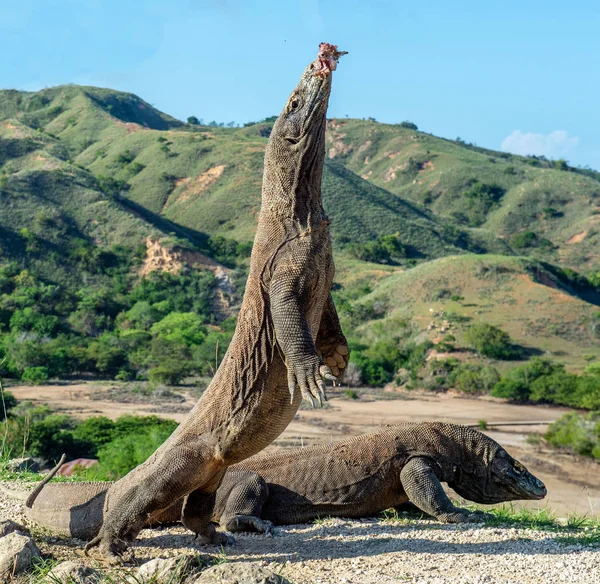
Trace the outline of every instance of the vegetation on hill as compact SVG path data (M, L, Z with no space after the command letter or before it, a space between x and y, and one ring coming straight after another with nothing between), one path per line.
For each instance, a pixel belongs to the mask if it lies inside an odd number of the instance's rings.
M1 373L35 384L50 378L81 374L177 383L188 375L209 374L228 344L233 326L234 303L242 289L260 202L263 152L274 118L236 128L207 124L192 115L185 124L162 113L134 95L91 87L63 86L32 93L0 91L0 203L7 212L0 215L0 359L5 358ZM411 121L389 126L370 120L329 120L323 186L324 205L330 215L338 270L333 296L353 348L348 380L377 386L390 382L434 389L453 387L470 392L504 392L508 398L596 407L597 376L583 371L589 360L600 358L600 255L600 174L563 163L495 152L421 133ZM540 389L544 382L514 389L522 367L539 367L531 358L542 354L551 361L548 377L563 385Z
M585 456L590 456L600 460L600 412L591 412L585 415L582 415L575 412L572 412L564 415L549 427L544 437L548 443L554 446L562 448L566 448L577 454Z

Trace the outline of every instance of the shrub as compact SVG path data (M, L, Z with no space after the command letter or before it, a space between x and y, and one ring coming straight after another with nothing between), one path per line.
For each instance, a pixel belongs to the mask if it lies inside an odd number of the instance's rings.
M98 456L99 464L89 471L94 477L109 480L114 480L118 479L143 462L168 438L177 425L174 421L164 421L171 424L156 425L125 434L115 439L98 449Z
M407 249L401 242L399 232L393 234L380 236L377 240L364 243L352 243L347 246L349 253L354 257L363 261L386 264L392 264L400 260L408 257Z
M26 382L30 383L34 385L39 385L44 383L49 379L48 368L43 366L38 367L26 367L21 375L21 379Z
M553 375L555 373L564 371L564 366L554 363L547 359L535 358L523 365L518 366L509 371L493 388L491 394L496 397L525 401L529 400L531 390L531 386L535 380L541 377Z
M586 373L582 375L570 374L565 371L564 365L555 363L545 359L535 358L528 363L517 367L507 373L494 387L492 391L493 396L523 401L544 402L588 409L600 409L600 375Z
M544 437L551 445L558 447L565 447L580 455L589 456L600 459L600 412L592 412L583 416L575 412L571 412L562 416L559 420L550 425Z
M411 122L407 121L404 121L400 123L400 126L404 128L416 131L418 130L418 126L415 124Z
M512 237L510 241L511 245L517 249L536 248L544 247L549 248L555 247L550 240L539 236L535 233L530 231L526 231L517 234Z
M500 375L494 367L488 366L480 366L468 364L462 364L454 371L454 384L457 389L466 393L475 394L486 393L496 385L500 379Z
M63 453L69 458L75 458L79 456L81 452L87 451L87 444L82 444L75 439L70 431L74 427L76 423L71 417L61 414L51 414L41 421L33 424L30 431L30 452L34 455L39 456L52 462L56 462L61 457Z
M497 327L487 324L474 324L469 327L465 333L465 341L469 346L482 355L491 358L505 360L509 360L517 357L519 353L515 349L508 334Z

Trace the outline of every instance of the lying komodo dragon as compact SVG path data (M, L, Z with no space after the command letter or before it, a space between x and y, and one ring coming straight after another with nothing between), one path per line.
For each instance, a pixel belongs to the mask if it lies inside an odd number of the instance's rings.
M233 339L212 382L186 418L163 445L144 463L114 484L106 494L102 526L98 535L85 549L99 545L102 553L112 563L119 563L119 558L137 536L148 517L159 513L179 499L183 499L181 522L205 543L228 543L227 535L217 532L211 522L216 492L228 466L256 454L272 442L292 420L302 399L322 401L325 397L325 379L336 379L327 363L335 363L343 369L348 359L348 349L330 294L334 271L328 218L322 206L321 184L324 161L326 114L331 88L331 77L341 53L335 46L322 43L318 56L307 68L274 125L266 148L261 207L245 293ZM265 64L264 74L273 74Z
M485 514L455 507L442 489L441 482L446 482L454 491L467 500L485 504L522 499L541 499L547 494L544 485L492 439L476 430L462 426L437 423L403 423L372 433L330 444L251 458L229 468L218 490L213 520L229 531L270 531L273 524L289 524L307 522L323 516L365 517L410 501L422 510L444 522L457 523L483 520ZM27 497L26 514L30 520L63 535L87 539L95 537L102 521L102 507L108 483L46 483L50 478L49 474L31 495L8 492L22 499ZM146 525L179 522L182 506L178 503L165 511L162 516L150 518Z

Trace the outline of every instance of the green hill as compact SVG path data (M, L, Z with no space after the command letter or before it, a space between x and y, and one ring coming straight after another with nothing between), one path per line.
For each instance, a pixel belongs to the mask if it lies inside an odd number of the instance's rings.
M332 120L329 125L328 140L328 158L338 161L362 177L404 199L424 205L437 215L449 218L459 225L478 226L506 240L522 253L562 263L578 270L596 269L600 268L600 173L571 168L562 161L553 162L538 158L518 156L479 148L464 143L442 139L404 127L357 120Z
M63 86L32 93L0 90L0 299L0 353L11 356L11 375L42 366L50 376L64 371L146 376L161 366L158 357L169 353L161 343L172 347L171 365L193 361L192 373L212 367L217 335L222 334L220 349L225 348L231 324L210 331L233 311L241 290L259 208L264 150L272 124L265 122L234 128L183 124L131 94L90 87ZM402 364L417 371L441 333L429 310L458 315L455 323L441 327L454 332L456 346L465 348L467 328L477 322L500 327L523 349L520 359L537 354L552 355L578 372L597 355L598 319L600 184L598 172L571 168L566 163L496 152L418 132L411 127L356 120L329 120L327 136L327 158L323 180L323 203L331 218L337 268L335 293L363 375L375 363L377 350L360 345L364 340L396 356L387 360L385 380ZM68 339L71 369L57 367L52 353L40 360L23 353L24 334L34 335L41 355L45 337ZM65 302L43 295L55 285L64 292ZM470 350L468 360L481 364L488 361ZM165 290L179 289L172 302ZM152 272L169 272L174 276L152 276ZM501 372L512 363L496 363ZM175 379L178 375L164 372L164 378Z

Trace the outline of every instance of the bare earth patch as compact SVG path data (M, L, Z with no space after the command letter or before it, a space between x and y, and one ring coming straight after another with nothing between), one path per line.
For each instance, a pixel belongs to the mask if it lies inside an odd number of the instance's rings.
M580 243L583 241L588 234L588 230L586 230L582 232L574 235L565 242L570 245Z
M181 192L178 198L178 203L182 203L188 200L193 196L199 195L215 183L222 175L225 169L225 165L217 165L200 174L199 176L189 182L189 184L184 191Z

